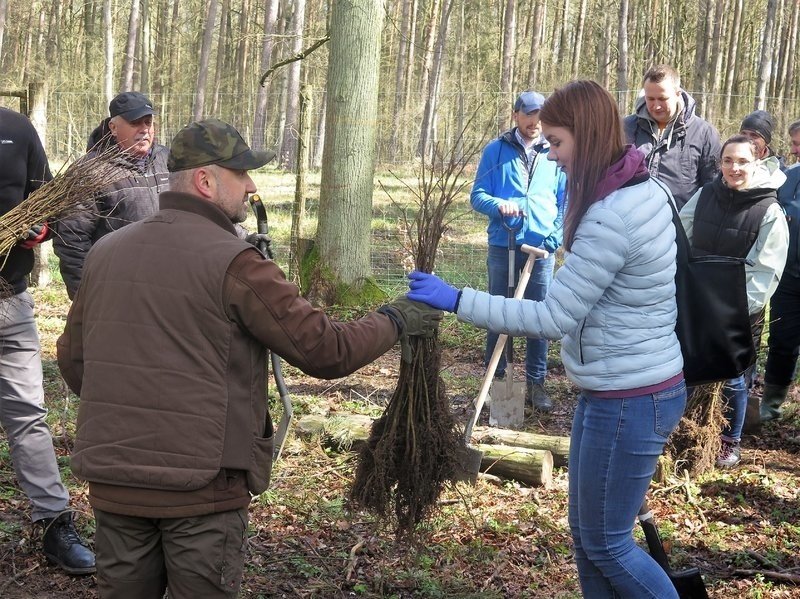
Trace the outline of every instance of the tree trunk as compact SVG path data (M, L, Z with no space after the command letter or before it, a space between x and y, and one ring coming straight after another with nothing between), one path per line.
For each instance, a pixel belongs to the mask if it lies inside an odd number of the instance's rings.
M0 67L2 64L2 59L4 55L3 49L3 45L6 23L7 14L8 10L8 4L7 0L0 0Z
M552 455L554 467L567 467L569 455L570 438L517 431L508 429L489 427L475 427L473 431L473 438L480 443L484 443L517 447L523 447L531 449L548 450Z
M290 239L290 255L291 259L288 278L299 285L300 258L299 248L306 208L306 196L307 192L306 177L308 169L308 148L310 125L308 121L308 115L311 102L311 88L305 84L300 87L300 101L298 121L298 145L296 155L296 184L292 215Z
M180 63L180 45L176 43L172 43L169 47L169 81L175 81L178 75L178 66ZM173 9L170 28L170 36L173 41L178 38L180 22L179 17L179 6L180 0L173 0ZM171 87L167 85L167 94L171 100L174 95L174 91L171 91Z
M619 103L623 108L623 113L628 112L628 81L627 77L628 65L628 35L627 26L629 6L629 0L620 0L620 8L618 26L618 35L617 39L619 52L617 67L617 86L619 98Z
M789 37L789 43L787 55L787 66L785 74L784 93L785 97L793 97L793 91L798 90L795 81L795 58L798 47L798 19L800 15L800 0L794 0L793 5L792 16Z
M581 0L577 21L576 31L572 59L572 78L574 79L578 77L580 70L580 63L583 41L587 7L587 0Z
M534 486L543 486L549 489L552 485L553 456L549 451L517 447L510 447L501 445L479 444L474 448L483 453L480 468L482 472L519 481Z
M111 8L112 0L104 0L103 6L104 50L104 56L105 60L104 67L104 93L107 106L110 102L114 95L113 88L114 53L113 36L112 10Z
M563 75L566 66L570 64L570 58L569 54L570 48L570 38L571 26L569 17L570 11L570 0L563 0L563 4L560 25L561 25L559 39L559 49L556 54L558 58L558 69L559 75Z
M775 25L777 6L777 0L768 0L766 17L764 26L761 49L761 54L757 77L756 90L754 106L755 109L765 109L766 105L766 91L771 76L772 70L773 38L773 30Z
M142 4L142 42L140 46L140 79L139 90L145 94L149 93L150 80L149 76L150 66L151 21L149 17L149 0L141 0Z
M429 79L433 62L433 54L436 36L437 26L437 18L440 12L441 0L431 0L431 11L424 31L423 42L423 63L421 76L419 82L419 91L420 95L427 92L429 85Z
M536 0L535 2L532 22L531 43L529 61L528 87L535 88L537 83L539 56L539 51L542 44L543 18L543 13L544 9L543 5L546 0Z
M724 89L724 114L726 119L730 118L731 108L731 100L733 88L734 78L737 71L737 64L739 41L739 37L741 34L741 20L743 9L743 0L733 0L734 5L733 7L732 24L729 30L731 33L728 43Z
M394 101L394 116L403 124L404 108L406 102L405 93L406 89L404 79L406 72L409 46L413 45L413 40L409 38L413 16L411 12L413 8L413 0L401 0L400 32L395 70ZM392 127L388 150L389 159L392 163L397 157L399 142L400 126Z
M432 70L429 82L418 150L418 155L425 159L432 144L436 142L435 127L436 113L438 102L439 91L444 61L445 46L450 13L453 5L453 0L444 0L436 41L432 65Z
M250 58L249 48L250 30L249 31L250 15L250 0L242 0L242 4L239 22L239 41L236 52L235 71L235 77L236 83L234 89L241 90L243 93L235 95L235 104L234 109L237 114L247 114L246 104L252 96L244 91L249 89L249 77L248 73Z
M502 51L501 74L499 85L500 96L497 103L497 130L501 131L505 128L508 118L508 106L511 102L512 93L514 58L516 47L516 0L505 0L504 28L502 42Z
M311 164L312 168L317 169L321 169L323 158L323 152L325 140L325 130L327 103L326 98L328 92L323 92L320 102L320 113L318 117L316 139L314 149L313 158Z
M205 93L212 42L216 19L218 0L209 0L207 15L204 28L195 89L196 94L193 111L193 120L197 121L202 119L205 111Z
M287 71L285 120L280 155L280 167L291 170L295 167L298 142L298 133L297 128L300 88L300 78L302 61L298 60L291 63L286 67ZM292 20L291 36L292 40L291 55L302 52L304 39L303 35L305 20L305 0L294 0L294 11Z
M723 36L723 31L724 17L727 13L728 0L716 0L715 5L715 10L713 34L711 50L711 60L713 64L708 85L709 96L706 105L706 119L712 121L717 113L720 103L717 96L719 88L719 77L721 73L723 53L721 50L721 39Z
M598 81L604 88L609 89L611 84L611 74L612 64L611 45L608 40L613 39L613 31L614 23L610 11L604 11L603 18L603 27L600 35L597 39L598 73Z
M135 54L138 34L140 14L140 0L131 0L131 7L129 19L127 38L125 49L125 58L120 78L119 91L131 91L133 88L134 72Z
M262 73L266 72L270 65L272 59L273 45L273 33L277 19L279 0L268 0L265 8L264 25L264 35L262 44L260 69ZM253 143L254 149L263 150L266 146L265 134L266 130L266 112L269 88L268 80L258 90L254 119Z
M214 91L212 101L212 114L219 114L219 96L223 78L227 72L225 65L225 60L227 53L227 43L229 38L230 14L230 0L222 0L220 24L218 35L218 42L213 87Z
M408 57L406 63L404 82L405 88L403 94L403 112L405 113L408 109L408 104L411 93L413 74L413 69L416 51L416 44L415 40L417 28L417 20L418 0L411 0L410 17L410 22L408 34L409 43L408 50Z
M383 4L381 0L334 0L331 13L326 126L326 134L320 190L320 202L317 234L318 268L312 279L308 294L319 299L338 299L341 284L352 289L360 287L370 272L370 231L376 132L381 30L383 22Z

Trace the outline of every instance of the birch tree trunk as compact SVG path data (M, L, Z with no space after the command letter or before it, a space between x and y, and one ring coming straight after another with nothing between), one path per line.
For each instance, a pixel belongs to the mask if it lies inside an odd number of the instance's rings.
M278 13L279 0L267 0L264 19L264 35L262 44L260 69L262 73L266 72L272 59L273 45L273 34ZM257 97L254 118L254 124L253 139L254 149L263 150L266 146L265 138L266 126L266 112L269 89L269 82L265 82L263 86L259 86Z
M713 65L711 69L710 77L708 84L709 99L706 103L706 110L705 119L713 121L721 102L717 98L717 93L719 88L718 84L722 66L722 60L723 54L720 49L721 41L723 34L724 15L727 14L727 10L728 0L716 0L713 31L713 36L710 55Z
M0 65L2 65L2 59L4 55L3 48L3 44L5 32L7 14L8 10L8 5L7 0L0 0Z
M297 128L300 87L300 76L302 61L298 60L293 62L287 66L286 100L285 119L280 156L280 166L285 169L291 170L295 169L298 143L298 133ZM294 11L292 19L291 37L292 41L291 54L293 55L301 52L303 48L303 35L305 20L305 0L294 0Z
M320 201L316 244L318 255L317 269L310 282L309 296L320 300L340 299L342 284L351 289L361 287L370 272L370 231L375 152L381 32L384 13L383 0L333 0L330 27L326 128L326 135L320 189Z
M140 0L131 0L131 7L125 51L125 58L120 78L119 91L131 91L133 87L134 69L135 55L139 22Z
M766 92L772 70L773 38L773 31L775 24L778 0L768 0L766 17L765 22L762 39L761 54L757 76L756 90L754 108L762 110L766 108Z
M114 95L113 90L113 74L114 62L113 39L113 33L112 12L111 8L112 0L104 0L103 6L104 48L104 55L105 59L104 70L104 90L106 105L109 104Z
M452 0L444 0L435 46L431 73L423 118L418 154L426 160L430 146L436 141L435 128L436 113L438 102L439 90L443 67L445 46L450 13L452 8Z
M205 91L207 80L213 35L216 19L218 0L209 0L207 15L204 28L196 83L195 89L196 93L193 111L193 120L197 121L202 119L205 111Z
M784 92L785 96L789 97L793 97L793 90L796 94L797 86L795 80L795 59L798 48L798 19L800 15L800 0L794 0L793 4L791 24L789 34L789 44L787 54L787 67L785 75ZM780 102L782 105L782 97Z
M629 0L620 0L620 6L618 28L618 36L617 36L619 52L617 67L617 87L619 91L619 103L623 108L623 112L627 112L628 108L628 95L627 91L629 86L627 77L628 65L628 35L627 26L629 6Z
M148 94L150 82L149 76L150 66L150 53L151 31L149 12L149 0L141 0L142 4L142 42L140 45L140 82L138 88L142 93Z

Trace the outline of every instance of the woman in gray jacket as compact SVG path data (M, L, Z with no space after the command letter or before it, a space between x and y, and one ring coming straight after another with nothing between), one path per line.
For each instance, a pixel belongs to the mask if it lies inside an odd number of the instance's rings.
M581 388L572 428L569 467L569 519L582 589L585 597L678 598L666 573L632 540L632 528L667 438L677 425L687 402L681 350L674 331L677 314L674 285L676 248L669 192L649 176L641 152L625 144L615 99L595 81L575 81L556 91L545 103L541 113L544 134L551 145L549 156L567 173L567 207L564 238L567 255L543 301L506 299L469 289L457 290L431 274L412 272L408 297L457 314L458 319L498 333L562 340L562 358L568 377Z

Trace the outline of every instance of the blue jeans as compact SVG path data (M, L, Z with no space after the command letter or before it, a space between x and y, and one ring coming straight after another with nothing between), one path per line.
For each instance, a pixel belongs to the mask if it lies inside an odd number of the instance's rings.
M489 245L487 262L489 293L493 295L508 296L509 248ZM526 380L537 383L544 383L547 367L548 340L528 337L526 345L526 357L525 366ZM530 279L524 293L524 298L539 301L543 300L552 280L556 255L552 254L545 260L536 260ZM484 365L488 365L499 335L488 331ZM516 282L528 256L517 247L515 254ZM498 364L495 376L505 375L506 365L506 354L504 353Z
M728 380L724 384L722 392L726 401L726 405L723 412L727 422L722 431L722 435L726 437L731 441L740 441L744 424L748 398L748 387L746 381L746 376L744 374L736 378Z
M647 395L621 399L597 398L584 392L580 394L572 426L569 466L569 522L574 543L575 557L583 595L590 599L632 598L677 599L678 595L665 572L649 555L634 542L632 535L633 527L667 438L676 427L684 411L687 397L685 384L681 382L663 391Z

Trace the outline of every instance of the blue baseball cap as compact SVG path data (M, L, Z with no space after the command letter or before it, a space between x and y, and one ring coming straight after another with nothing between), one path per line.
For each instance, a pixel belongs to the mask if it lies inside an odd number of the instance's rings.
M528 114L541 109L545 101L544 96L534 91L525 91L520 94L514 104L514 112L521 112Z

